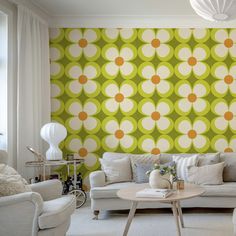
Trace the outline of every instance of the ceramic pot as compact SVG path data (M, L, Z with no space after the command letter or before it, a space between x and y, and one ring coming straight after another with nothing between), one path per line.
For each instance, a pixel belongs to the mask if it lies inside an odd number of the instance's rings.
M149 180L149 184L151 188L157 188L166 189L171 187L170 184L170 180L169 182L170 176L170 174L161 175L159 172L159 170L154 170L150 173Z

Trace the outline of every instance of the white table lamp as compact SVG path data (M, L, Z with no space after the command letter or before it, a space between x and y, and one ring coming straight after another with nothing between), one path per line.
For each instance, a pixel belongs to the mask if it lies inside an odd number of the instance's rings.
M40 134L41 136L50 146L46 153L46 159L49 160L62 160L63 158L62 152L59 147L60 142L64 140L67 135L67 131L65 127L62 125L58 123L46 123L41 129Z

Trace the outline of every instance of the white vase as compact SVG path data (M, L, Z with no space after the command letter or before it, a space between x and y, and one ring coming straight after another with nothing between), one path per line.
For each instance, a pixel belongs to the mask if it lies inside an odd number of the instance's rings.
M165 189L170 188L170 183L169 178L170 180L170 174L161 175L159 172L159 170L154 170L152 171L151 172L149 178L149 184L151 188L158 188Z

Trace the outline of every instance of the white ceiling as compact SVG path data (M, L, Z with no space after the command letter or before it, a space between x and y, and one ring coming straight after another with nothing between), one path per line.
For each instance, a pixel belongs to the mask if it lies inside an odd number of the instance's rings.
M139 28L150 27L156 28L163 27L171 28L178 27L227 27L236 28L236 20L228 22L213 22L207 21L198 16L191 7L189 0L9 0L12 1L25 1L44 12L48 16L50 27L128 27L135 27Z
M119 16L121 15L132 16L153 15L151 16L166 15L193 15L195 14L190 5L189 0L31 0L34 4L38 6L47 13L52 16L103 16Z

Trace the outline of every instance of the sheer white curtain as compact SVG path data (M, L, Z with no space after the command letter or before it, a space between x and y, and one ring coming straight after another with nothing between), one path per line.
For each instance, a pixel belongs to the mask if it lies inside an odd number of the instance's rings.
M17 114L17 168L20 173L26 177L31 177L33 173L31 168L25 168L25 162L32 159L32 155L26 148L26 146L31 146L43 153L43 142L40 136L40 130L42 125L50 121L50 83L49 60L49 35L47 22L23 5L18 5L17 33L18 35L18 69Z

